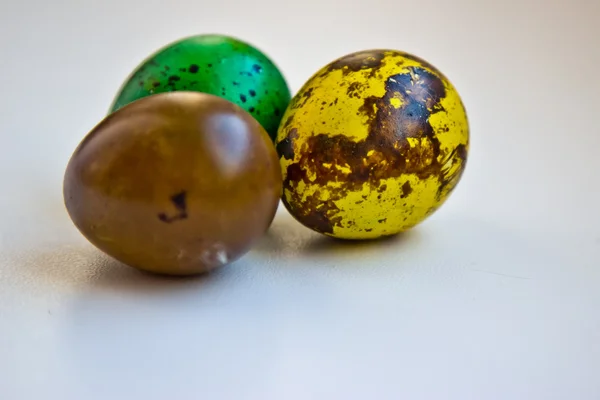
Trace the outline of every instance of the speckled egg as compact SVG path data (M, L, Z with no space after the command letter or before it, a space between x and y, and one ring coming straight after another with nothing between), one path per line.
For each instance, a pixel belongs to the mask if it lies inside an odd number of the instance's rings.
M292 100L283 117L276 141L284 178L283 203L291 214L304 225L323 234L344 239L370 239L397 234L423 221L445 202L459 181L465 168L469 144L469 128L465 108L455 88L438 69L418 57L397 50L369 50L349 54L327 65L310 78Z
M253 116L274 140L283 113L289 103L291 96L286 80L276 65L264 53L247 43L229 36L207 34L185 38L167 45L150 56L136 68L120 89L110 109L111 113L136 100L157 93L177 91L193 91L216 95L236 104Z

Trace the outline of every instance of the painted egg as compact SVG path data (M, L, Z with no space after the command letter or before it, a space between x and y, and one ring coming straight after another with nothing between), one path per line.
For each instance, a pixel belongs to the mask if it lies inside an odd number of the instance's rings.
M154 95L139 100L107 116L82 140L69 161L64 178L64 200L69 215L83 236L102 251L125 264L142 270L169 275L190 275L206 272L232 262L244 255L267 230L275 215L280 199L282 188L280 165L272 141L258 122L239 107L217 96L191 92L179 92Z
M249 44L232 37L220 35L198 35L179 40L164 47L150 56L136 68L120 89L111 107L112 112L135 100L157 93L177 91L195 91L219 96L236 104L249 113L260 123L274 140L283 113L289 103L291 96L286 80L276 65L262 52Z
M368 239L397 234L418 224L442 205L459 182L465 168L469 144L469 130L466 112L457 90L439 70L420 58L396 50L369 50L350 54L330 63L311 77L294 97L284 115L276 142L284 177L283 203L291 214L304 225L320 233L343 239Z

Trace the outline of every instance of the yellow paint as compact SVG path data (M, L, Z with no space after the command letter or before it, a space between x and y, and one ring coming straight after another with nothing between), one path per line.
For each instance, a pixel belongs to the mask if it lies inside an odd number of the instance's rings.
M399 108L401 105L401 100L399 98L395 97L390 100L390 104L395 108Z
M365 141L369 134L369 117L365 111L366 103L376 112L377 105L364 102L369 98L382 98L386 92L385 86L387 79L394 75L411 73L412 79L421 79L409 67L419 67L435 75L443 81L446 95L439 103L445 111L437 112L430 115L428 120L440 145L440 154L435 161L432 140L427 136L404 138L410 147L403 149L407 165L431 165L434 161L439 162L450 183L440 189L441 183L436 175L422 179L415 174L403 174L397 177L381 179L376 189L367 181L357 190L346 190L341 197L332 195L338 188L344 188L344 180L318 183L317 169L305 169L310 183L295 182L284 191L284 200L290 203L292 215L301 212L309 199L316 197L323 203L316 206L316 210L326 210L325 203L332 200L336 207L327 209L327 218L334 223L332 236L348 239L366 239L395 234L406 230L421 222L444 203L460 178L464 160L457 156L457 148L461 145L468 151L469 131L466 113L458 93L452 84L437 71L396 51L386 51L381 65L356 71L324 68L313 75L300 90L284 114L277 138L277 144L287 138L291 129L297 130L293 142L294 158L288 161L282 155L280 159L285 180L288 166L298 162L310 152L308 141L313 135L324 134L330 136L343 135L355 142ZM386 166L386 159L378 150L370 150L362 161L363 165ZM388 104L397 109L403 105L405 96L416 96L416 92L407 89L404 93L394 93ZM321 166L330 169L338 169L346 176L352 173L352 166L322 162ZM412 190L407 195L402 187L408 182ZM396 149L400 148L399 142L389 144ZM320 158L319 154L310 153L312 158Z

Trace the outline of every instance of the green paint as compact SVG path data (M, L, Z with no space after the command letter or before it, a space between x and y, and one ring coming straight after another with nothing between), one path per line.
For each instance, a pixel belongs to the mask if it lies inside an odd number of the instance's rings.
M264 54L254 47L237 39L221 35L200 35L182 39L170 44L154 53L138 66L123 85L115 99L110 111L113 112L131 102L153 94L175 91L196 91L216 95L226 99L240 106L252 115L274 139L282 116L290 101L291 95L284 77L275 64Z

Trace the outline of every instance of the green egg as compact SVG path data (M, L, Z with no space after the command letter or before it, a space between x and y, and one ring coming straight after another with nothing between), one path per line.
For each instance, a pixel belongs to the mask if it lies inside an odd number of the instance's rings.
M247 43L232 37L213 34L206 34L184 38L165 46L151 55L136 68L121 87L110 109L111 113L136 100L153 94L177 91L195 91L219 96L241 107L253 116L274 140L282 116L290 101L291 94L285 78L273 61L258 49Z

